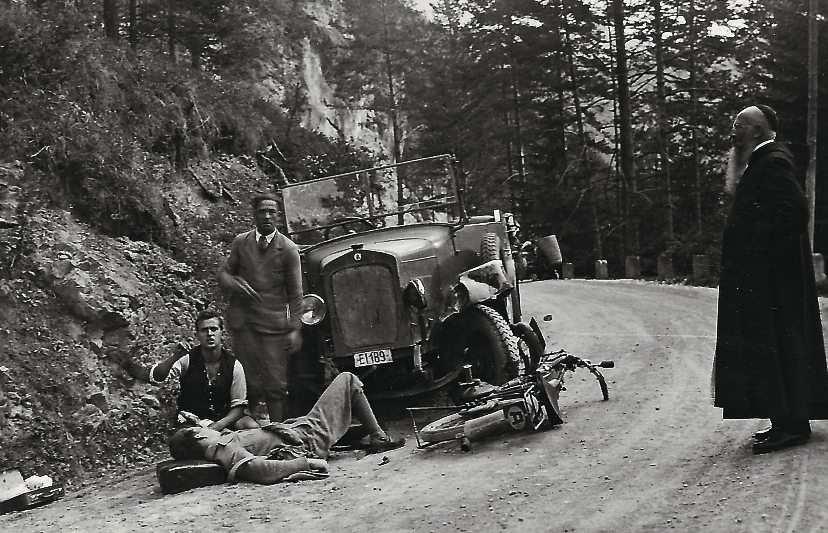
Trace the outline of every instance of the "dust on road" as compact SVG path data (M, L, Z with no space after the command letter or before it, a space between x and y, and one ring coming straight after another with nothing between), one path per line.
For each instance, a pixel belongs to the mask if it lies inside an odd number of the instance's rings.
M591 360L614 359L617 368L605 371L610 388L610 402L602 402L597 384L587 372L570 378L560 400L567 423L552 431L495 437L465 453L454 443L417 450L409 422L401 417L390 425L408 434L408 446L380 456L346 453L332 459L332 476L326 480L264 486L244 484L207 487L168 497L160 494L152 468L89 487L45 507L0 517L0 530L19 531L412 531L666 531L819 531L828 529L828 462L823 459L828 446L828 424L815 421L810 444L758 457L751 454L749 435L764 425L762 421L724 421L710 401L710 371L715 340L716 290L630 281L566 281L531 282L521 286L525 317L552 315L552 321L540 323L550 348L558 346Z

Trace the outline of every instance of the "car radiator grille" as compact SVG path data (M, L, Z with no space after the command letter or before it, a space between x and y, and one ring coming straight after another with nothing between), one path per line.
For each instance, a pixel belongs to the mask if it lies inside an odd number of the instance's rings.
M338 271L332 275L333 302L334 310L343 341L350 348L357 348L367 346L389 345L397 339L398 318L397 299L399 292L390 270L385 265L360 265Z

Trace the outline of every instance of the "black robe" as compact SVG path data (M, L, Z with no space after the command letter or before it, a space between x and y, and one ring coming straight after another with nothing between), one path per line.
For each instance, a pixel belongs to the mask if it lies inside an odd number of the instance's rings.
M755 151L735 192L734 201L723 233L716 349L713 374L714 405L723 408L723 418L769 418L828 419L828 375L808 232L808 210L806 198L796 178L792 155L784 145L773 141Z

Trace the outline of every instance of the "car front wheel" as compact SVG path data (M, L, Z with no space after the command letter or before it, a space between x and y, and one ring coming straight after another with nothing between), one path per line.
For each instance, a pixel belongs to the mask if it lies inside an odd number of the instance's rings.
M481 304L477 304L464 311L456 327L452 329L452 339L449 350L449 359L458 366L462 364L471 364L474 377L495 385L504 383L517 375L520 358L517 339L506 321L496 310Z

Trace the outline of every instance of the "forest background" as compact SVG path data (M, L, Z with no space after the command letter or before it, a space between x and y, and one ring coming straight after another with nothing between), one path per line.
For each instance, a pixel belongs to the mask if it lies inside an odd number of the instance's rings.
M429 19L404 0L325 1L83 0L59 2L8 0L0 3L0 151L6 161L17 160L52 178L88 221L111 233L166 243L151 213L153 185L168 168L181 172L194 159L247 156L278 185L375 164L451 151L457 158L470 207L478 212L498 208L516 213L527 238L556 233L568 258L584 273L595 258L608 258L611 271L622 273L624 255L640 255L646 266L661 252L671 253L679 271L687 272L692 253L716 253L726 202L722 195L722 178L730 125L737 110L756 101L775 106L783 120L781 133L806 167L807 45L807 0L728 0L468 0L433 2ZM307 121L310 88L299 59L308 45L319 54L324 81L332 90L323 128ZM816 251L826 247L828 211L818 179ZM335 117L360 111L360 127L379 132L379 142L365 142ZM826 167L828 137L822 135L818 169ZM319 12L326 12L333 22L322 29ZM819 109L823 117L826 101L822 90Z
M625 255L640 255L644 272L654 274L657 255L669 253L678 273L689 273L693 254L709 253L715 266L728 201L722 190L731 123L738 110L755 102L774 105L783 121L779 139L789 143L801 164L803 180L808 157L806 142L808 1L804 0L447 0L433 1L427 17L406 0L0 0L0 336L0 465L50 465L64 480L79 479L106 466L122 466L163 448L166 395L148 394L120 372L115 355L153 338L139 356L151 360L166 337L191 333L190 315L216 298L214 270L236 232L250 224L245 200L251 192L365 167L449 152L454 154L470 212L512 211L519 218L524 240L556 233L566 260L575 263L576 274L590 275L594 259L607 258L611 275L623 275ZM815 251L828 250L828 203L820 173L828 163L828 135L818 136ZM822 68L818 112L824 124L828 97ZM3 211L13 190L18 224ZM828 57L828 39L820 40L820 57Z

